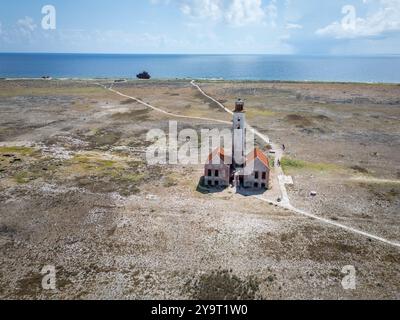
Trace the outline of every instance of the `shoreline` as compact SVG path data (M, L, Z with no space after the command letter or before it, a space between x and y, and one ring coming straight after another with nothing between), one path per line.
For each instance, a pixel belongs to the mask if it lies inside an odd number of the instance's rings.
M347 84L370 85L387 85L400 86L400 82L368 82L346 81L302 80L267 80L261 79L257 80L239 79L228 79L208 78L210 79L202 78L153 78L149 80L144 80L133 78L120 78L116 77L94 78L81 78L65 77L46 79L39 77L0 77L0 81L112 81L116 83L137 82L145 82L150 83L170 81L195 81L201 83L207 82L224 83L274 83L281 84L288 83L299 84L303 83L312 84Z

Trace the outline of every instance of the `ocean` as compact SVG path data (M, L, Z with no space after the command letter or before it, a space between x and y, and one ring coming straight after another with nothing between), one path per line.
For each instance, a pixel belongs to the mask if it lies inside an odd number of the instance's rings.
M0 78L35 78L45 76L50 76L54 78L135 78L136 74L145 70L149 72L153 78L160 79L192 78L200 79L251 80L323 81L346 82L393 83L400 83L400 56L311 56L289 55L167 55L139 54L135 55L119 54L58 54L0 53Z

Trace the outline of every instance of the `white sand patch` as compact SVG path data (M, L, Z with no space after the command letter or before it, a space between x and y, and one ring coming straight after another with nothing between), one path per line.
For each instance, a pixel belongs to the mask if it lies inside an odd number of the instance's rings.
M0 142L0 147L31 147L35 144L33 142L29 141L9 141L7 142Z
M50 156L55 159L60 160L68 160L72 158L73 156L71 151L69 151L62 147L58 146L42 146L41 149L43 155Z
M350 179L351 181L368 183L381 184L400 184L400 180L384 179L375 178L371 177L354 177Z

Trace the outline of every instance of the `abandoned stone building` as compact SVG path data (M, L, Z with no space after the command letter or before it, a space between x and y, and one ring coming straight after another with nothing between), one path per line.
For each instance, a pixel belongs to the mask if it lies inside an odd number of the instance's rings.
M205 166L205 183L207 186L224 187L229 187L231 180L231 161L232 163L231 157L226 157L224 148L220 148L211 153Z
M246 120L243 100L238 100L235 105L235 109L233 113L233 143L232 154L227 155L223 148L219 148L213 151L209 156L205 165L204 180L205 185L209 187L227 187L231 185L238 188L269 189L270 173L270 166L268 157L258 148L254 148L251 152L246 155Z

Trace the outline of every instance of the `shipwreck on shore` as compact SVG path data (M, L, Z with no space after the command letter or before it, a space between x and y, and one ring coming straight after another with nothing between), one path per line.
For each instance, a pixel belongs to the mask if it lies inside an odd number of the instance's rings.
M139 79L143 79L147 80L151 79L151 77L149 73L145 71L144 71L141 73L137 74L137 78Z

